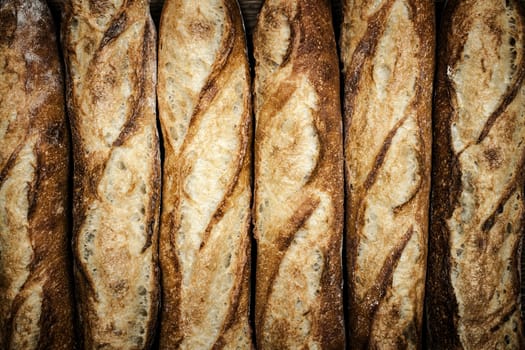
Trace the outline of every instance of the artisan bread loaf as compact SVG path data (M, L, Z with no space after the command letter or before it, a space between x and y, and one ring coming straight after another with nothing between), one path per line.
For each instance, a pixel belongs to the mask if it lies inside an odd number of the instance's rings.
M163 291L160 343L161 349L250 349L252 341L248 318L249 290L251 170L251 109L250 80L244 32L239 8L235 0L209 0L196 2L188 0L167 0L164 5L160 24L158 102L165 152L160 248Z
M445 8L439 46L435 109L433 186L427 298L428 329L430 348L437 349L525 349L520 303L519 249L524 227L525 102L525 88L523 81L525 70L524 54L525 32L523 11L516 0L450 1Z
M44 1L5 0L0 2L0 349L70 349L74 348L72 278L70 268L67 213L68 137L66 126L62 75L51 15Z
M344 2L344 20L341 32L341 53L344 73L345 165L347 201L346 212L347 262L349 301L349 343L356 348L414 349L421 348L427 245L431 151L431 96L434 65L434 11L432 2L425 0L369 1L358 0Z
M261 9L253 40L255 60L255 194L253 210L257 251L255 320L257 343L259 349L319 348L326 349L343 349L345 344L342 299L342 266L343 192L342 125L340 106L338 61L331 17L329 0L301 0L297 1L267 0Z
M160 173L159 147L156 126L155 96L156 66L155 28L149 14L149 1L89 1L73 0L66 3L62 26L64 51L68 77L67 83L67 100L72 132L74 159L74 228L73 247L78 311L84 349L141 349L149 347L153 339L159 299L157 256Z

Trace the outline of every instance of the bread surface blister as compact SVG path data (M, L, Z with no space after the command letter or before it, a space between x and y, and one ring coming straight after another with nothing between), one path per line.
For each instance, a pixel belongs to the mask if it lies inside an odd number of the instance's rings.
M163 291L160 344L162 349L250 349L252 342L248 318L249 298L249 284L251 172L251 112L250 81L245 39L240 12L236 1L230 0L185 1L181 0L167 0L164 5L160 27L158 100L165 149L163 206L160 245Z
M0 349L35 349L39 348L70 349L74 346L72 284L68 258L67 213L68 140L66 128L62 73L51 15L45 3L39 0L31 1L5 0L0 3Z
M307 348L344 349L344 327L342 305L341 249L343 216L342 127L340 108L338 61L328 1L287 1L267 0L261 9L253 40L255 60L255 195L253 209L257 250L255 319L257 346L262 349Z
M156 59L155 29L149 13L149 1L89 1L73 0L65 3L62 25L63 45L68 78L67 101L72 133L74 160L74 219L73 248L80 329L84 348L131 349L148 348L153 340L159 299L157 256L157 241L160 194L160 161L155 109Z
M432 2L412 0L392 0L388 1L344 1L344 20L341 31L341 54L345 79L344 85L345 137L345 164L347 203L346 221L349 304L349 343L358 348L420 348L422 343L422 326L427 248L428 210L430 187L431 123L431 96L434 65L434 11Z
M525 88L523 81L525 70L524 54L525 32L523 10L517 1L449 1L445 9L440 45L435 102L435 114L433 190L427 303L430 347L437 349L525 349L520 304L520 241L523 235L525 160Z

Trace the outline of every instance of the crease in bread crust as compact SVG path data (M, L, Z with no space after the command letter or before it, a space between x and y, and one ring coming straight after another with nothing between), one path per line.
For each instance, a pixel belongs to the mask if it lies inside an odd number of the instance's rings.
M288 1L267 0L262 7L254 35L255 75L254 96L256 120L255 139L255 195L253 207L255 237L257 242L256 296L255 319L257 346L263 348L343 348L345 343L342 304L341 250L343 213L342 136L339 97L338 64L328 1Z
M250 82L245 40L240 12L237 3L231 0L188 1L167 0L161 18L159 46L159 75L158 96L160 117L165 147L163 211L161 221L160 255L163 283L163 305L161 315L160 347L164 349L246 349L252 346L251 332L248 319L249 305L249 275L251 176L251 156L249 148L251 143Z
M523 235L525 163L525 63L524 59L525 27L523 10L517 1L449 1L445 10L435 98L435 163L444 165L435 168L432 178L437 187L434 192L431 225L428 290L427 302L430 345L437 349L468 349L525 348L520 302L520 242Z
M158 138L156 127L156 103L155 99L156 67L155 28L149 13L148 1L114 1L97 2L72 1L65 4L62 28L63 43L67 72L67 103L71 122L74 156L74 209L73 248L81 333L84 348L140 349L151 347L157 318L159 298L157 257L157 239L160 196L160 162Z
M73 321L73 302L68 257L67 208L68 141L66 129L62 74L50 11L42 0L29 1L8 0L0 2L0 278L0 349L70 349L74 347Z
M357 348L420 348L422 343L422 325L426 266L431 149L431 98L433 71L434 33L433 6L431 2L407 0L372 1L344 1L341 35L341 54L344 75L345 149L345 162L347 205L347 260L349 300L349 342Z

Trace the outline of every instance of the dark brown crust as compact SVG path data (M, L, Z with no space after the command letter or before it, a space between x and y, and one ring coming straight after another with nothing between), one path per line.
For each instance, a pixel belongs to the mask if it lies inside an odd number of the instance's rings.
M432 173L433 185L431 203L431 220L429 244L426 308L428 324L427 328L428 342L433 343L440 342L444 349L453 349L459 347L459 338L455 330L453 315L457 315L458 307L450 280L450 267L449 263L451 253L448 248L449 234L446 229L446 218L451 216L457 200L457 195L448 195L447 192L451 194L460 192L461 178L457 164L457 160L450 146L452 142L450 133L445 132L449 124L448 120L452 114L452 107L449 102L450 98L449 86L445 86L442 76L446 63L444 53L447 46L446 28L451 26L451 16L457 3L449 2L443 17L441 28L438 55L434 103L434 115L450 116L446 118L433 118L433 164L438 164L438 167L434 167ZM450 173L448 179L439 180L436 175L439 169L448 169ZM457 38L457 44L462 47L465 41L466 31L461 31L462 35ZM439 292L434 292L432 288L440 288Z
M167 127L167 119L163 120L163 114L167 115L171 113L168 106L161 102L165 96L163 77L159 77L159 109L161 108L161 123L165 139L166 159L164 166L164 178L171 177L173 181L164 183L163 208L167 208L169 203L170 210L164 209L162 213L160 243L160 259L162 272L163 300L161 314L160 349L177 349L188 335L184 328L186 324L181 319L183 299L181 294L182 264L175 250L177 246L176 237L180 229L181 202L179 198L189 196L180 185L192 168L193 157L184 158L185 151L192 143L201 127L201 122L219 93L221 88L227 84L230 77L239 67L243 67L247 83L243 92L245 97L242 103L243 115L238 137L240 142L239 150L232 162L234 172L225 185L226 190L205 228L198 251L199 259L211 261L214 257L209 255L206 251L210 242L210 235L214 227L218 225L225 214L231 209L235 201L250 184L251 172L251 154L249 149L252 137L251 110L251 100L249 92L249 68L246 53L246 44L240 10L235 0L223 0L225 15L224 32L208 76L199 93L197 101L191 113L190 121L182 144L175 154L166 139L170 137ZM250 224L250 215L246 215L241 225L241 238L238 246L232 247L232 254L239 255L235 268L233 288L229 292L230 304L212 349L219 349L234 346L237 339L228 336L229 331L246 323L248 334L244 335L251 344L251 336L248 321L249 308L250 240L248 235ZM166 1L162 12L160 25L161 45L165 42L162 36L176 30L170 26L169 19L179 15L176 1ZM202 278L211 278L206 271L202 271ZM194 310L198 313L207 310ZM159 76L162 71L159 65ZM191 324L192 320L186 320Z
M160 145L158 135L156 130L153 142L156 144L155 153L151 155L155 160L154 172L149 180L152 191L151 195L147 221L147 232L148 238L142 250L143 253L150 245L153 253L151 258L152 272L155 277L155 283L154 288L150 291L151 301L149 313L150 315L150 321L145 332L148 336L144 347L148 349L152 347L158 324L158 316L160 312L161 294L159 255L158 249L159 245L161 197L161 172ZM157 50L157 34L154 23L148 9L147 14L143 48L144 65L143 70L149 72L156 72ZM151 91L151 95L155 95L155 84L150 81L146 84ZM155 113L152 123L156 126L156 115ZM144 78L147 81L152 78L145 75Z
M24 1L6 0L0 3L0 48L8 61L13 57L20 62L10 61L9 65L16 68L20 78L10 87L23 86L24 98L26 102L18 106L19 121L12 122L10 129L17 129L25 134L18 145L9 145L4 143L7 139L0 140L0 144L4 152L11 148L11 154L3 165L0 177L0 186L11 176L10 171L17 160L20 150L32 137L37 139L33 151L36 156L35 178L29 185L28 195L29 205L27 216L28 230L33 252L33 256L28 268L30 274L13 302L8 314L0 315L0 349L24 346L13 342L13 316L17 314L21 305L26 301L24 293L35 285L41 285L43 291L41 316L38 323L39 333L36 349L72 349L76 348L73 324L73 301L68 234L69 225L67 217L69 139L66 126L62 71L59 59L55 31L50 13L45 4L39 0L32 1L31 7L37 11L34 16L27 13L29 7L23 5ZM15 25L17 15L26 17L25 25ZM45 94L45 101L40 104L34 101L38 94ZM30 61L23 56L30 53L37 56L38 60ZM51 79L56 80L56 86L47 80L45 74L50 74ZM11 281L3 281L4 277L0 276L0 286ZM62 207L62 212L57 212L58 207ZM6 108L1 102L0 108ZM27 117L27 123L22 120Z
M429 247L426 306L427 316L427 338L431 349L462 349L465 344L461 344L458 331L458 304L451 279L451 260L450 241L451 233L448 229L447 221L451 218L459 203L459 198L462 191L461 184L462 173L460 169L459 158L460 153L456 155L452 146L452 137L450 131L451 121L456 112L455 90L453 82L447 75L447 67L454 67L459 60L467 39L467 35L472 29L473 17L467 12L471 5L463 6L461 1L449 0L444 10L438 45L438 63L436 77L434 103L433 156L431 221ZM498 118L505 112L522 86L525 69L524 63L520 61L514 83L509 85L501 100L500 104L490 116L484 126L476 144L479 144L485 139ZM487 233L494 225L513 191L517 188L523 188L524 179L523 165L525 161L525 155L523 155L513 180L500 199L495 211L482 223L482 231ZM500 321L490 329L490 333L496 332L516 309L515 305L502 314ZM524 31L523 11L518 1L507 1L517 8L517 15L522 18L516 23L521 23L520 32ZM511 265L518 271L519 262L517 245L514 249ZM512 288L519 293L519 278L513 278L517 282ZM522 336L520 348L525 348ZM521 233L524 226L521 219ZM482 246L485 242L479 242Z
M383 167L386 154L392 146L392 140L400 128L410 115L404 115L388 132L379 151L376 155L364 182L359 189L352 187L347 178L346 187L347 206L346 215L347 256L349 305L349 343L356 348L376 348L375 339L371 336L372 324L386 322L377 317L376 312L384 298L392 287L392 277L404 249L414 232L414 228L409 229L396 244L393 250L384 252L384 263L375 282L362 299L358 299L355 289L356 281L356 260L361 236L366 236L364 225L365 202L368 192L374 184ZM418 141L417 160L418 164L419 182L407 200L393 208L394 215L409 215L415 218L423 231L422 237L426 237L427 213L430 185L430 143L431 87L433 72L434 30L434 6L431 2L407 0L406 5L411 9L416 34L420 43L412 64L417 65L418 69L412 101L408 109L417 113ZM346 63L344 88L345 156L347 160L355 145L352 141L359 136L349 134L358 100L361 92L366 96L368 89L366 84L369 80L365 76L371 68L378 43L384 34L388 17L395 1L386 1L367 21L367 26ZM413 346L422 347L422 304L414 306L417 315L412 323L413 330L399 329L396 340L399 347ZM354 8L364 5L356 5L350 10L350 3L346 1L344 14L355 13L358 17L364 10ZM396 323L382 326L396 330ZM422 247L424 257L426 248ZM425 263L423 258L418 264ZM343 46L342 50L349 50ZM348 17L345 22L351 21Z
M101 64L100 60L104 51L113 49L111 44L132 24L138 22L144 23L144 35L133 39L140 41L140 52L135 55L128 56L133 75L130 113L125 116L125 122L107 155L86 156L88 148L80 133L82 115L80 105L81 101L77 100L74 93L75 86L72 80L72 66L75 53L70 32L74 22L78 21L73 10L74 2L65 2L62 14L62 42L66 67L66 96L73 146L74 179L73 206L73 239L72 244L75 261L74 268L76 284L76 299L78 310L78 318L81 347L86 349L107 345L97 343L94 339L94 333L98 326L95 317L95 305L98 301L96 295L95 285L81 260L81 248L78 240L89 206L98 199L97 188L110 158L115 148L130 144L129 139L146 127L157 126L148 104L155 94L155 80L151 78L156 69L156 33L154 24L149 14L148 1L130 1L115 13L108 28L98 46L94 50L93 59L89 61L84 86L94 85L101 77L96 74ZM153 131L151 139L151 152L147 155L152 164L151 173L145 180L150 190L145 207L145 230L146 240L141 253L152 247L151 260L150 264L153 283L147 286L150 303L145 306L149 320L141 336L144 340L144 349L151 348L153 343L160 300L158 258L157 250L160 208L160 186L161 182L160 153L157 132ZM95 16L97 10L104 11L98 8L93 8L91 15ZM97 95L96 88L91 88L90 93Z
M277 323L270 331L271 337L265 337L263 330L265 326L266 315L271 314L273 310L267 306L282 259L286 253L290 242L318 205L320 199L310 192L321 191L328 194L334 208L334 216L330 219L332 223L325 235L330 238L327 245L321 248L324 264L320 282L319 301L319 311L314 315L311 327L314 341L319 342L322 349L343 349L345 344L342 298L342 269L341 254L343 219L343 207L342 140L339 86L339 69L329 1L306 0L295 2L296 10L293 14L290 5L284 2L273 7L267 1L263 6L259 18L254 35L254 47L256 58L270 55L262 45L264 31L279 25L274 19L273 15L278 12L284 13L290 26L290 42L283 59L277 70L292 66L292 75L305 75L314 88L318 101L318 109L314 111L314 124L320 147L317 163L301 191L299 205L290 219L281 227L274 247L261 254L261 242L258 243L255 319L257 343L259 348L284 348L287 343L287 327L294 328L298 325ZM266 86L279 85L278 93L271 95L263 89L261 93L263 99L270 102L260 108L267 108L271 116L278 114L296 89L295 82L275 80L262 83ZM262 163L259 142L275 131L267 130L271 117L264 120L257 120L255 139L255 178ZM258 206L257 197L253 208L254 214ZM260 239L256 231L256 240ZM257 64L255 71L257 80ZM257 220L255 226L257 231Z
M393 0L388 0L374 16L369 21L367 31L360 41L352 55L351 60L351 64L352 70L345 73L344 82L344 119L345 131L348 130L351 122L355 103L359 90L359 84L365 63L373 57L377 44L386 24L386 17L394 2ZM344 6L349 6L345 1ZM347 141L345 136L345 146Z

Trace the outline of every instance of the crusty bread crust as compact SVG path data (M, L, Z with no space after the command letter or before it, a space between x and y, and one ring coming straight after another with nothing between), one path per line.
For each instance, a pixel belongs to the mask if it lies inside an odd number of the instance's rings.
M345 344L342 299L342 258L343 200L342 123L340 107L338 59L332 25L329 1L309 0L293 1L267 0L262 7L254 34L255 76L255 108L256 120L255 143L255 196L253 209L257 250L255 323L258 348L265 349L306 348L343 349Z
M250 80L244 32L239 8L235 0L213 0L196 2L188 0L167 0L163 9L160 28L158 101L165 149L163 203L160 245L163 291L160 344L161 349L248 349L252 346L251 333L248 318L249 292L251 169L251 109Z
M432 1L412 0L392 0L377 2L357 0L344 2L344 20L341 33L341 50L345 80L344 104L345 118L345 164L347 203L346 221L348 286L349 294L349 343L357 349L366 348L420 348L422 343L422 327L427 246L431 151L431 96L434 65L434 10Z
M159 299L157 256L157 241L160 194L160 161L155 108L156 60L155 29L149 13L149 1L75 1L66 1L62 25L63 45L67 71L67 103L71 123L74 157L74 219L73 246L77 299L83 348L140 349L149 348L152 342L155 328Z
M49 9L43 1L8 0L0 2L0 349L72 349L74 345L72 279L70 268L67 213L68 136L66 127L62 72L57 49L56 34Z
M436 84L434 122L434 150L433 185L427 297L428 330L430 347L434 349L525 349L522 318L520 309L519 246L523 232L525 161L525 87L523 81L525 70L524 52L525 36L525 19L518 1L455 1L449 0L445 9L438 53L439 60Z

